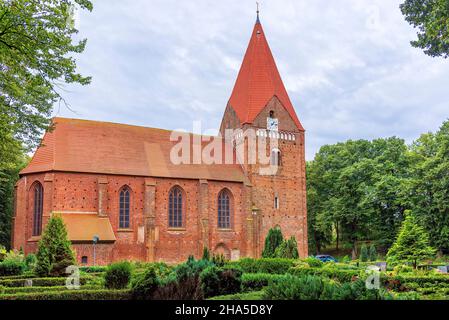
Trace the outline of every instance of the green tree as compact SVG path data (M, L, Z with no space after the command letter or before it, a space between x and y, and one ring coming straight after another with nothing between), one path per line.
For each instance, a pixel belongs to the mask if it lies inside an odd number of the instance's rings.
M62 83L77 83L86 86L90 81L90 77L84 77L76 72L76 62L73 56L84 51L86 40L75 42L71 39L78 31L74 26L71 14L75 5L83 9L93 10L90 0L2 0L0 4L0 131L0 158L7 156L9 149L20 147L14 139L24 142L29 148L35 146L39 140L40 133L50 125L50 117L53 105L57 102L65 102L60 92Z
M365 262L367 262L369 257L368 249L366 245L364 243L361 247L360 254L360 261Z
M307 180L306 179L307 187L307 208L308 212L307 216L308 230L308 238L309 252L313 252L318 255L321 252L322 248L332 243L332 224L333 222L331 216L326 214L327 213L323 207L323 199L324 195L320 192L320 167L313 161L306 162Z
M292 236L289 240L285 240L276 248L275 253L275 257L279 258L294 259L298 259L299 257L296 238Z
M67 239L67 233L63 219L59 216L55 215L50 218L39 242L38 246L38 250L36 255L37 261L35 269L35 273L41 276L57 276L64 275L67 267L71 265L75 265L75 260L73 251L71 246L71 242Z
M316 155L314 160L308 163L307 167L308 193L308 213L310 245L320 251L320 246L328 244L332 239L332 232L335 232L337 249L341 240L352 245L352 259L357 257L357 241L366 240L375 240L386 248L392 244L403 217L404 205L407 194L402 191L402 186L409 178L410 159L407 151L407 147L402 139L393 137L385 139L348 141L332 145L324 145Z
M283 240L283 236L280 228L278 227L274 227L276 228L271 228L268 233L265 240L265 245L262 253L262 257L267 258L271 258L275 257L275 253L276 249L277 248L282 244Z
M426 54L433 57L440 57L449 58L449 0L404 0L406 1L400 5L400 9L405 17L406 21L410 23L413 27L418 29L417 40L411 42L412 46L423 49Z
M445 121L436 133L431 133L423 134L418 140L414 142L411 148L411 153L413 158L412 177L407 186L406 191L408 195L408 207L411 208L422 226L426 229L430 237L431 245L441 252L449 249L449 203L447 199L449 199L449 121Z
M375 261L377 260L377 256L378 256L376 248L374 244L371 244L370 248L369 249L369 260L371 261Z
M402 225L397 238L394 244L389 250L387 254L387 260L391 263L400 263L398 262L412 263L414 268L416 269L417 263L425 259L433 257L436 251L429 244L429 236L423 227L421 227L411 212L407 210L405 213L405 219Z
M11 225L14 207L14 188L15 184L19 178L19 172L25 165L28 159L20 152L18 150L14 157L14 162L7 165L6 168L0 169L0 248L2 245L8 249L10 248L11 232ZM10 150L11 155L16 151Z

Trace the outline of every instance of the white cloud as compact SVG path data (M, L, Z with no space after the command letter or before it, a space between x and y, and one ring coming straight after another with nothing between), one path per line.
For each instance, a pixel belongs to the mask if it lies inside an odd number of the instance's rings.
M415 32L405 21L399 10L400 0L348 0L332 1L280 0L261 2L261 21L285 84L300 119L307 131L307 158L311 159L321 145L349 139L372 138L395 135L406 138L409 142L424 132L437 129L446 118L449 108L449 61L429 58L408 43L415 37ZM190 1L158 0L137 0L131 1L110 0L94 2L94 12L79 14L80 37L88 37L87 49L78 59L81 73L94 76L92 84L86 87L69 86L65 95L77 115L62 107L58 115L127 123L172 129L179 128L191 129L193 121L199 120L211 128L217 128L230 95L255 21L255 4L253 0L220 2L209 0Z

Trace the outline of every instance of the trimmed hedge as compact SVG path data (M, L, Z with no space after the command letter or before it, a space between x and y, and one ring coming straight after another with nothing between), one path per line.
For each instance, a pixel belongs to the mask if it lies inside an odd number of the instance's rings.
M333 268L318 268L296 267L288 269L288 273L292 275L299 276L313 275L318 276L323 276L331 279L335 279L342 283L346 282L350 282L355 278L353 277L357 277L361 274L361 270L342 269L344 270Z
M415 287L427 287L436 286L443 287L449 285L449 276L446 275L436 276L435 275L429 276L400 275L391 276L382 274L381 279L382 283L389 289L393 290L404 291L412 289Z
M251 259L253 258L244 258L237 261L228 262L225 266L232 266L240 268L244 273L263 273L278 274L282 274L286 273L289 269L295 265L295 260L291 259L273 258Z
M129 300L131 296L129 290L67 290L63 291L44 292L36 293L28 293L6 294L0 295L0 300Z
M33 286L43 287L60 286L65 286L67 277L56 277L50 278L46 277L48 278L32 278ZM0 286L11 287L24 287L25 285L25 280L29 280L27 279L8 279L6 280L0 280ZM87 280L92 279L89 277L80 277L80 285L84 285L87 281Z
M25 263L16 261L14 260L6 260L2 262L0 262L0 276L13 276L22 274L25 269Z
M262 289L264 287L268 286L271 281L276 281L283 277L283 275L276 274L260 273L244 273L242 276L242 290L247 292L248 291L258 291Z
M32 287L3 287L3 289L0 288L0 294L8 294L29 293L34 293L39 292L37 293L48 292L53 292L66 291L68 290L66 286L58 286L42 287L34 286ZM89 285L85 285L80 288L80 290L98 290L103 289L102 287Z
M101 273L106 271L107 267L108 266L86 266L82 267L79 267L79 270L88 273Z
M5 280L23 279L28 279L36 277L36 275L32 273L28 273L28 272L21 275L17 275L3 276L0 277L0 281Z
M218 296L208 299L209 300L250 300L262 300L264 292L262 291L253 291L251 292L234 294L230 295L226 295Z

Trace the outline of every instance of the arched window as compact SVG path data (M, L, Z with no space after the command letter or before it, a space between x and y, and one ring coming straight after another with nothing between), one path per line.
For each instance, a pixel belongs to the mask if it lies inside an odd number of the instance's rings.
M33 236L40 236L42 231L42 226L43 204L43 189L42 185L38 182L34 185L34 192L33 225Z
M86 256L82 256L81 261L82 264L87 264L88 262L88 257Z
M231 196L228 190L224 189L219 193L218 198L218 228L223 229L230 229L231 227Z
M130 228L130 189L126 186L121 189L119 199L119 206L120 210L119 215L119 228L124 229Z
M169 227L174 228L179 228L183 227L183 212L184 210L183 193L180 187L175 187L170 190L169 195Z
M279 149L275 148L271 151L270 164L273 166L280 166L281 164L281 153Z

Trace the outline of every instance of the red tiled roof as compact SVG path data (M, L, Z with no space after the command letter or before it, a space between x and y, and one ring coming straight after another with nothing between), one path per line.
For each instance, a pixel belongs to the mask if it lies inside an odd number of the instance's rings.
M67 231L68 235L68 239L73 242L82 241L87 241L91 242L94 236L98 236L100 241L115 241L116 239L113 231L112 226L108 217L101 217L94 213L63 213L61 216L66 226Z
M271 99L276 95L292 118L299 129L304 130L298 118L282 81L267 41L261 24L257 20L235 84L229 103L233 108L242 123L252 123L257 116Z
M153 177L161 177L244 182L245 178L240 164L173 164L170 158L170 151L177 141L169 141L172 131L159 129L104 122L62 118L54 118L55 129L45 134L41 145L37 150L28 166L21 171L22 175L36 172L55 171L114 174ZM190 155L191 160L193 158L192 145ZM208 144L210 142L203 142L203 146ZM191 141L193 135L189 134ZM223 139L219 142L224 144Z

